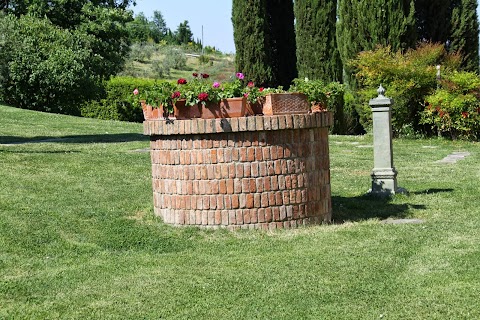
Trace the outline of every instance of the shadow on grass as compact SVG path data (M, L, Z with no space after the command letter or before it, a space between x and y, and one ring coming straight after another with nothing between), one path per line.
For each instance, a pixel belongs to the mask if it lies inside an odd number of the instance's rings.
M401 219L409 217L411 209L421 210L427 208L423 205L418 205L405 203L403 204L395 204L391 203L392 198L386 197L379 197L367 194L362 196L345 198L347 197L332 196L332 202L333 214L332 221L335 223L343 223L347 221L358 221L372 219L378 219L383 220L388 218Z
M0 136L0 144L9 145L23 144L30 143L63 143L115 143L124 142L145 141L149 141L149 137L142 134L132 133L123 133L119 134L109 134L87 135L75 135L55 137L41 136L26 138L28 137L10 136Z

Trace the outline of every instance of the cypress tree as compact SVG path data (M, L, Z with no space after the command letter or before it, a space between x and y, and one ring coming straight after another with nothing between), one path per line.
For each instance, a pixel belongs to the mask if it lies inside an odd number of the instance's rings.
M479 72L479 40L478 36L479 28L478 18L476 10L477 8L477 0L457 0L452 13L451 32L450 42L448 48L450 52L454 52L459 51L462 55L462 67L466 70L475 72Z
M361 51L374 49L376 45L390 46L393 51L402 50L413 47L416 41L414 6L414 0L339 0L339 19L337 25L337 41L340 54L343 63L345 64L357 54ZM347 69L347 78L351 71Z
M438 42L445 44L449 38L451 26L450 22L452 15L453 4L451 0L415 0L415 10L416 28L419 41L428 41L437 43Z
M279 85L288 86L296 75L294 26L293 17L293 0L232 0L232 19L234 30L234 39L236 50L236 68L245 74L246 78L253 81L259 85L275 87Z
M297 49L297 65L299 76L322 80L326 82L337 81L341 81L342 77L342 66L336 40L336 16L337 0L305 0L303 1L295 1L296 35Z
M266 7L268 16L269 30L271 45L270 52L272 56L272 69L276 75L277 84L287 88L291 83L293 79L297 76L296 59L296 45L294 21L294 6L292 0L266 0Z

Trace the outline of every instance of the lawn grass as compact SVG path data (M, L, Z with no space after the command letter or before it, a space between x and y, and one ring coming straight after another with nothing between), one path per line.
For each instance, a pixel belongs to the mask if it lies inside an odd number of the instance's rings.
M377 199L364 195L370 186L370 173L373 163L372 136L330 136L332 192L335 224L272 232L248 231L236 233L169 227L153 216L149 153L141 151L149 146L140 124L95 120L40 113L0 106L0 319L319 319L479 319L480 274L479 143L437 140L394 140L394 158L399 185L409 191L409 195L398 195L391 199ZM471 156L454 164L440 164L435 162L455 151L469 151ZM388 218L415 218L425 220L422 224L386 224L381 221Z

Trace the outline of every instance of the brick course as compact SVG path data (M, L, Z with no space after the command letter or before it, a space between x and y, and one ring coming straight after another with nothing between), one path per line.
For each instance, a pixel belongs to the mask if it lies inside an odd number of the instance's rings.
M226 227L233 230L241 228L275 229L280 228L294 228L298 226L328 222L331 218L331 201L328 138L328 128L332 123L332 114L324 113L272 116L261 116L242 118L176 120L172 121L152 120L144 122L144 133L151 137L152 180L155 214L161 217L165 223L176 225L196 225L209 228Z

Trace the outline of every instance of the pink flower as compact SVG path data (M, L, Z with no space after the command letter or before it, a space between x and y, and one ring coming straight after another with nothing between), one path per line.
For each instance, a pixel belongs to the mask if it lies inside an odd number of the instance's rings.
M247 86L251 88L254 87L254 82L250 81L251 82L248 82Z
M179 78L181 79L178 79L177 83L179 84L183 84L181 85L186 84L187 84L187 80L183 78Z
M214 88L219 88L220 87L220 83L218 82L214 82L212 86Z
M172 99L177 99L181 97L181 93L178 91L174 91L176 92L172 93Z
M247 93L244 93L244 97L248 97L249 95L248 91Z
M135 89L134 89L133 93L134 95L138 95L139 94L139 90L137 88Z
M203 92L199 94L198 95L198 99L201 101L207 101L209 96L207 93Z
M236 77L240 80L243 80L244 78L244 74L239 72L240 73L236 73Z

